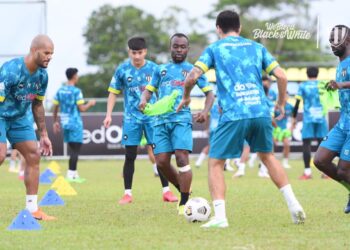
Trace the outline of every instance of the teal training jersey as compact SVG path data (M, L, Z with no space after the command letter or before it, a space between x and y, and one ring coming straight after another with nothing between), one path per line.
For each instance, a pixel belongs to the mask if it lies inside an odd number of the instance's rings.
M267 98L264 92L262 81L262 74L264 69L269 74L279 65L276 61L263 45L248 39L238 36L229 36L214 43L208 46L195 64L198 67L204 72L211 68L215 68L217 83L219 104L223 111L221 121L222 122L263 117L271 117Z
M184 81L187 75L192 69L194 66L188 62L176 63L171 63L160 65L154 73L152 79L151 83L146 87L149 91L158 93L158 98L160 99L166 96L171 95L172 91L177 90L181 93L177 96L175 103L176 108L181 102L184 90ZM171 112L163 115L157 116L155 121L157 125L166 123L171 122L177 122L192 123L192 117L191 112L189 107L183 107L181 111L177 113L175 112ZM197 84L203 92L207 92L212 90L212 85L211 87L204 75L198 79Z
M83 125L80 113L78 106L84 103L83 95L80 89L74 86L68 85L64 85L58 90L53 100L54 104L59 105L60 109L60 120L62 128L69 130L82 129Z
M124 101L124 120L128 120L130 122L145 122L147 123L155 121L153 117L144 115L139 109L139 105L141 98L142 93L145 88L151 81L153 73L156 69L158 65L153 62L146 60L145 65L138 69L132 65L131 61L132 60L128 59L117 68L109 86L108 91L115 94L119 94L123 91ZM149 103L154 103L156 100L156 96L153 96Z
M292 116L294 107L289 103L287 102L284 108L285 108L285 113L284 117L280 120L276 120L276 125L282 129L287 129L287 126L288 118ZM279 111L275 111L274 114L275 117L277 117L281 114L280 113Z
M298 92L298 93L295 98L303 101L304 110L303 115L303 123L322 123L326 122L325 117L323 113L323 106L321 105L319 93L318 82L317 80L312 81L311 80L303 82L299 85Z
M48 76L46 70L42 68L38 68L34 73L30 74L24 62L24 57L16 58L4 63L0 69L0 118L7 119L15 119L26 115L26 113L34 99L43 100L44 98L48 82Z
M340 113L340 117L338 123L338 125L341 129L345 130L350 131L350 89L339 89L339 98L341 106ZM350 56L349 56L341 62L339 64L337 67L336 74L336 82L349 82L350 80Z

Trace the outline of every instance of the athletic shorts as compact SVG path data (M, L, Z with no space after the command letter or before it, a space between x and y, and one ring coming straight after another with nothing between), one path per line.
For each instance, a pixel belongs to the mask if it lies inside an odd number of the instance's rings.
M136 146L140 145L140 144L143 134L145 135L147 142L147 144L153 144L153 138L154 128L153 123L147 123L135 122L128 120L127 121L123 121L123 128L122 141L122 145L129 146Z
M186 150L192 152L193 145L192 134L192 124L188 123L171 122L155 126L154 133L154 154L173 152L176 150Z
M63 130L64 138L64 142L68 143L71 142L82 143L83 141L83 129L82 127L77 129L71 130L65 129Z
M32 122L25 116L22 117L15 120L7 120L0 118L0 143L6 143L6 137L12 146L17 143L27 141L37 141L36 135L33 126Z
M292 135L291 131L288 129L282 129L279 127L277 127L273 129L273 138L278 141L281 142L285 139L285 138L290 139Z
M327 134L328 130L327 125L324 121L324 123L316 123L310 122L312 123L303 123L302 132L302 139L303 139L324 138Z
M341 160L350 161L350 131L345 131L341 129L340 129L338 125L336 125L328 134L327 136L323 138L323 140L320 145L320 147L323 147L331 151L338 153L338 154Z
M265 153L272 152L273 148L272 127L272 123L271 118L255 118L253 119L248 119L226 122L221 122L216 129L211 142L209 154L210 158L222 159L240 158L245 141L249 144L251 152L260 152Z

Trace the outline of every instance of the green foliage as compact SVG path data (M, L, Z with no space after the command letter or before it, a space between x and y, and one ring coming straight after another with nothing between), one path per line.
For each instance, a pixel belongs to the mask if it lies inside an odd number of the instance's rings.
M147 58L158 63L164 63L170 60L169 43L169 37L176 32L181 32L189 35L191 48L187 59L191 62L195 61L208 43L208 39L206 34L199 33L196 28L200 27L196 19L190 18L188 13L184 9L174 6L167 9L161 18L158 19L142 10L132 6L128 6L114 7L110 5L105 5L92 13L90 17L84 34L88 48L88 64L93 65L98 67L97 73L85 75L80 78L79 86L82 88L83 92L86 97L106 97L108 85L117 65L128 57L127 48L127 43L128 39L134 36L144 36L148 45L148 54Z
M261 1L247 0L240 0L236 1L226 0L221 0L215 5L214 12L210 13L209 17L215 18L218 12L225 9L235 9L240 15L242 27L242 36L255 40L265 45L270 52L275 55L279 62L288 66L304 66L314 62L324 64L330 66L333 60L331 56L325 54L320 44L318 49L317 46L316 36L317 30L317 20L309 14L310 1L302 0L265 0ZM257 29L267 30L267 23L281 24L286 25L294 25L293 29L299 31L308 31L311 35L310 39L295 39L255 38L253 31Z

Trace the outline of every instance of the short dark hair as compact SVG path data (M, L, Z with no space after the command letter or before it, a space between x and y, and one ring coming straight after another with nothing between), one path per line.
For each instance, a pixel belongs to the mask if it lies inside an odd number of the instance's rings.
M185 34L181 33L176 33L172 35L170 39L170 43L171 43L174 37L182 37L186 38L186 39L188 42L189 45L189 39Z
M240 19L238 13L234 11L226 10L221 12L220 12L216 20L216 26L218 26L225 34L231 31L238 32L239 32L240 26Z
M78 69L76 68L68 68L65 73L66 73L66 76L68 80L71 80L74 76L75 75L78 73Z
M128 40L128 45L129 49L134 50L139 50L146 49L147 47L147 46L145 38L141 37L134 37Z
M314 66L311 66L307 68L307 76L310 78L317 78L319 71L318 67Z

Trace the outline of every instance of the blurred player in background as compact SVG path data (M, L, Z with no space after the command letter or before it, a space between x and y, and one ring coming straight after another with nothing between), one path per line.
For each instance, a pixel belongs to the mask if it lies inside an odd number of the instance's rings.
M312 178L312 171L310 167L311 155L311 142L316 139L318 146L326 135L328 130L325 115L323 112L323 107L320 100L319 90L318 85L319 81L317 80L319 69L318 71L318 67L312 66L307 68L307 73L308 81L302 82L298 89L298 93L296 96L297 100L293 112L293 126L297 125L296 124L296 118L300 102L303 101L304 110L303 111L303 124L302 131L303 149L304 173L298 178L301 180L308 180Z
M189 162L189 153L192 152L193 143L192 136L192 117L190 108L187 106L180 112L172 112L158 116L155 124L154 145L154 150L156 161L160 171L166 176L168 180L174 182L178 180L180 187L181 197L178 209L179 215L184 214L184 206L189 198L192 179L192 171ZM170 46L172 62L166 64L160 65L153 75L152 81L147 86L143 94L139 109L144 110L148 101L157 94L159 99L170 95L175 91L179 91L175 104L175 108L180 102L184 88L184 79L194 66L186 61L187 54L189 50L189 41L187 36L181 33L175 33L170 40ZM212 92L212 88L204 75L196 83L206 96L205 106L202 112L196 114L194 118L198 122L205 122L214 100L214 96ZM175 154L178 171L170 165L172 153Z
M124 185L124 196L118 201L121 205L133 202L132 189L132 185L135 166L135 162L137 155L137 149L140 144L143 134L146 136L148 146L153 144L154 130L154 117L150 117L143 114L139 109L139 105L142 92L146 85L150 83L153 73L157 67L155 63L145 59L147 52L146 40L142 37L135 37L128 40L128 53L130 59L118 66L112 79L108 89L109 93L107 105L107 113L104 121L104 125L107 129L112 123L112 113L116 100L116 96L123 91L124 99L123 128L122 143L125 147L125 160L123 169ZM178 200L170 190L168 181L160 173L160 178L163 189L163 201L168 202L175 202ZM151 101L153 104L157 97L153 97ZM174 186L178 185L176 180Z
M293 122L290 128L287 127L288 121L289 118L292 117L294 106L287 102L288 98L288 93L286 96L286 100L284 108L285 112L285 113L284 117L280 120L275 120L276 126L274 129L273 134L274 139L275 143L280 142L284 143L283 144L283 153L282 166L287 169L291 168L288 162L290 150L290 140L292 136L292 132L295 126L295 122L294 124ZM279 117L280 113L277 109L274 113L274 117Z
M70 157L69 160L69 165L66 177L69 182L83 183L85 179L79 176L77 168L78 159L83 140L83 123L80 112L85 112L90 108L95 105L96 101L92 99L85 104L82 92L76 85L79 79L78 73L78 69L74 68L69 68L65 71L68 82L58 89L53 101L54 105L53 114L54 123L53 124L53 130L56 134L60 132L61 128L63 128L64 142L68 144ZM58 112L60 112L60 120L58 117Z
M280 110L281 116L276 119L280 119L284 114L284 108L287 80L285 74L271 54L260 44L240 36L241 27L238 14L233 11L223 11L217 16L216 25L220 40L208 46L202 54L185 80L185 91L181 102L177 110L179 111L190 103L190 93L198 78L210 68L215 68L216 72L219 104L222 109L222 115L217 129L212 139L209 155L209 187L213 201L215 215L211 220L202 226L206 228L221 228L228 227L225 205L225 193L226 189L223 171L225 159L239 157L243 148L244 140L248 142L253 152L258 152L260 158L267 167L272 180L284 196L294 223L303 223L305 219L305 214L300 204L296 198L289 183L288 178L284 170L273 154L272 123L270 109L267 103L267 98L264 92L262 82L262 71L265 70L268 74L272 74L276 77L279 90L278 100L276 104L276 109Z
M0 70L0 164L5 160L7 147L6 137L14 149L18 150L23 156L26 161L24 180L26 188L26 207L36 220L52 220L56 218L46 215L39 207L38 209L37 198L40 171L39 166L41 152L45 156L52 155L52 147L50 139L48 137L45 121L45 113L43 101L48 82L48 77L46 69L52 57L54 50L54 46L52 41L47 35L38 35L32 40L29 54L24 57L16 58L4 63ZM38 147L37 140L33 127L33 125L26 115L31 105L34 118L38 128L38 132L40 136L40 147Z
M344 25L336 25L331 32L329 41L334 55L338 57L340 61L336 70L336 80L330 82L328 86L330 90L339 90L339 97L341 105L340 113L340 117L337 123L323 140L314 157L314 163L317 168L331 178L343 185L349 193L349 200L344 210L345 213L350 213L350 29ZM332 162L335 157L340 157L338 164L336 165Z

